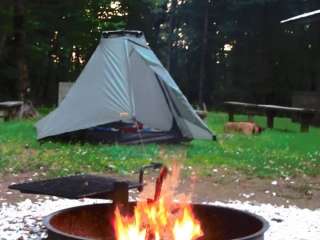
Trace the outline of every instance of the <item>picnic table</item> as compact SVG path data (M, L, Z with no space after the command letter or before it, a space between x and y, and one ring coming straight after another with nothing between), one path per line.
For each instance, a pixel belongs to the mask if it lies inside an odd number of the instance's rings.
M287 117L292 119L296 118L301 125L300 132L308 132L310 124L313 118L318 111L313 109L299 108L293 107L289 107L274 105L269 105L257 104L238 102L229 101L224 103L225 108L228 113L229 117L229 121L234 121L234 114L247 114L249 120L253 120L252 119L254 115L263 115L267 117L267 124L268 128L274 128L274 117Z
M3 117L5 121L7 121L14 118L17 114L17 113L23 104L23 102L21 101L7 101L3 102L0 102L0 118Z

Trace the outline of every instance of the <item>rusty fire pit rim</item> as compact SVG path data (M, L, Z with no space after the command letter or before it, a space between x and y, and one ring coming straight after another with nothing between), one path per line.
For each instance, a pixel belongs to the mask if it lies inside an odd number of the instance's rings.
M66 210L70 210L86 206L91 206L89 205L81 205L83 206L79 206L70 208L63 209L52 213L48 215L43 218L43 223L46 228L48 232L48 234L49 236L51 232L52 233L56 235L59 234L65 238L74 238L72 239L76 238L80 240L95 240L79 236L72 235L65 232L60 231L59 229L55 228L51 225L50 220L54 217L62 213Z
M212 204L196 203L191 203L192 206L201 207L201 206L208 207L213 207L217 209L220 209L230 211L237 212L241 214L245 214L250 217L254 218L260 222L262 226L260 230L250 235L245 236L240 238L232 239L230 240L236 240L253 239L262 235L270 228L270 225L268 221L263 217L245 210L241 210L239 209ZM96 240L94 239L88 238L74 235L63 232L55 228L51 225L50 220L54 218L56 216L63 213L81 208L84 208L94 206L110 206L113 204L111 203L92 203L94 204L89 204L76 206L59 210L52 213L48 215L43 218L43 223L46 228L47 228L48 232L51 232L55 234L59 234L67 238L70 238L82 240ZM138 201L130 201L129 204L134 204Z

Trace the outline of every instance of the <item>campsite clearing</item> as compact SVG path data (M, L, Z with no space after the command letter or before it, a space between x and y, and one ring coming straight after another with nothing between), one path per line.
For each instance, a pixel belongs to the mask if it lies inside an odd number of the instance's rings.
M145 164L155 161L180 161L185 165L187 175L196 171L203 176L209 176L214 174L216 168L226 167L241 171L249 175L264 177L306 175L319 175L320 165L320 145L319 141L320 133L320 128L311 128L309 133L299 133L299 124L292 123L289 119L281 118L275 118L275 130L268 129L260 135L256 136L231 135L223 133L223 125L227 120L228 114L211 112L207 120L209 128L218 134L218 142L195 140L189 143L174 145L160 145L156 144L131 146L119 145L110 145L72 144L48 142L41 144L36 140L36 132L34 126L35 121L22 121L0 122L0 173L4 173L36 171L46 172L50 175L67 175L84 172L113 172L125 174L135 171ZM255 117L256 122L266 127L266 119L262 117ZM247 116L237 116L237 120L245 120Z

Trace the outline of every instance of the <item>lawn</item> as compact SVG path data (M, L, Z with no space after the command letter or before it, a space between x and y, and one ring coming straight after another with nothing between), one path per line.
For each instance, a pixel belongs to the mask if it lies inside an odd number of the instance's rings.
M280 118L275 119L275 130L268 129L258 136L246 136L238 134L232 135L223 134L223 126L227 119L227 114L212 112L207 119L208 125L218 136L218 142L195 140L191 142L177 145L160 145L156 144L133 146L110 145L68 144L49 142L39 144L36 139L36 132L33 126L35 122L30 120L6 122L0 122L0 173L36 171L45 171L53 175L66 175L85 172L101 172L112 171L122 174L126 174L136 170L142 165L155 161L162 161L166 162L174 160L180 161L189 169L197 169L201 175L208 175L213 174L213 169L222 167L226 167L242 171L250 175L264 177L305 175L320 175L320 128L311 128L309 133L299 133L299 124L292 123L289 119ZM255 121L265 127L266 119L262 117L256 117ZM246 116L238 116L236 120L246 120Z

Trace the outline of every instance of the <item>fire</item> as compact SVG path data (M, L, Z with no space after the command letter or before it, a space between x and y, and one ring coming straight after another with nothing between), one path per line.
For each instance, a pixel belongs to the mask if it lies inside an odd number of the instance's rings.
M134 218L122 217L119 208L116 208L115 213L115 224L117 228L116 234L117 240L127 240L131 239L140 240L145 240L146 238L146 229L144 229L140 230L140 215L137 211Z
M117 207L115 211L114 227L116 238L118 240L195 240L203 236L203 233L199 222L194 215L192 211L191 205L187 204L184 197L184 203L173 203L173 196L174 192L173 188L176 188L177 184L177 177L180 171L174 168L173 172L165 181L159 199L144 201L138 201L138 202L134 210L133 216L128 216L124 214L121 214L121 208Z
M196 238L201 237L203 234L199 222L194 220L194 216L193 218L192 213L187 208L183 210L183 214L182 219L178 219L178 220L174 225L174 229L173 231L175 240L180 239L185 239L192 240Z

